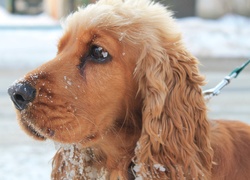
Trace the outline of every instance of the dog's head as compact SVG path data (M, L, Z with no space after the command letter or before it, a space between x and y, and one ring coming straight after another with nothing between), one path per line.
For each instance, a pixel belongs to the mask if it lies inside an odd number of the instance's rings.
M66 19L63 37L60 40L58 46L58 52L55 58L42 66L29 73L21 80L12 86L9 90L10 95L18 111L17 111L21 124L28 133L41 140L48 138L64 143L72 143L92 141L101 137L118 120L124 120L128 110L136 106L137 102L134 101L137 93L136 83L133 77L136 62L140 55L143 47L142 43L136 39L145 40L138 37L143 31L142 27L137 28L142 22L138 18L137 22L130 21L129 16L125 20L124 17L128 15L125 9L122 15L116 7L109 5L103 5L99 2L100 5L91 5L71 15Z
M31 72L9 89L9 93L17 109L18 118L23 129L37 139L43 140L48 138L63 143L79 143L87 147L104 140L106 135L117 127L140 128L126 137L138 135L138 142L134 162L141 168L137 168L138 175L147 176L153 178L158 176L175 178L183 176L197 178L208 175L211 167L211 151L209 142L208 125L206 118L206 108L200 87L203 83L203 79L198 72L196 59L184 48L179 31L174 22L169 11L159 4L152 3L146 0L128 0L124 2L116 0L102 0L95 4L79 10L66 19L64 27L65 32L58 45L58 53L54 59Z

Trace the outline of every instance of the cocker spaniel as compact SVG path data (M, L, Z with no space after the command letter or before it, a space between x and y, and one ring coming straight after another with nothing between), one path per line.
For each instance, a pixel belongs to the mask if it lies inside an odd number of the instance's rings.
M65 20L64 33L58 45L58 52L55 58L29 73L22 79L10 87L8 91L17 111L18 118L21 126L28 134L39 140L51 139L61 145L53 160L52 179L112 179L161 179L182 180L186 179L205 180L245 180L250 179L250 127L244 123L229 121L209 121L207 117L207 109L201 88L204 84L204 79L197 68L198 62L187 50L183 44L181 34L178 30L170 12L161 5L147 0L101 0L96 3L80 9Z

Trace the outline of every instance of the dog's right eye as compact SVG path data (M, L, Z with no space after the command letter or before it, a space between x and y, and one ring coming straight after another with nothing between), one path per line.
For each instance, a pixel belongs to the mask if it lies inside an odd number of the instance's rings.
M92 47L91 45L89 57L95 62L99 63L103 63L109 60L111 60L111 57L108 51L106 51L103 47L95 45L93 45Z

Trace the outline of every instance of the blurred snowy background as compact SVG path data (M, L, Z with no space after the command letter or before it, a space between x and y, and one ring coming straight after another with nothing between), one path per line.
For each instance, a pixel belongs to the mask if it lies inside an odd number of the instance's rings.
M79 5L91 2L87 1L74 0L70 1L64 0L59 1L49 0L0 0L0 113L0 180L32 180L36 179L43 180L50 179L51 164L51 160L55 151L54 146L52 142L37 142L29 138L19 127L15 117L14 109L6 93L9 85L16 79L21 77L30 70L51 59L55 56L57 42L62 33L59 20L73 10ZM198 57L203 65L200 70L206 75L209 82L208 87L212 87L218 83L221 79L237 66L250 58L250 20L249 16L250 8L250 0L189 0L185 1L189 6L183 5L183 0L169 1L160 0L164 3L169 4L169 8L174 10L178 17L177 21L183 34L184 40L188 48L194 55ZM246 122L250 123L250 67L247 67L242 73L225 92L225 95L221 95L215 98L209 106L211 111L210 117L217 118L225 117L231 119L240 119ZM191 9L186 13L188 6ZM185 9L186 14L181 14Z

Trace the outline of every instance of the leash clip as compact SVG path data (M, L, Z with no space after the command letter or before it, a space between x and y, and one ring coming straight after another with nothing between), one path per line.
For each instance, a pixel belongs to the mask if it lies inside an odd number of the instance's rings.
M235 69L228 75L225 77L224 78L220 83L213 88L203 91L203 95L205 99L205 100L209 101L213 96L219 95L222 89L230 83L232 79L237 77L242 70L250 63L250 60L247 61L247 62L242 65L242 66Z

